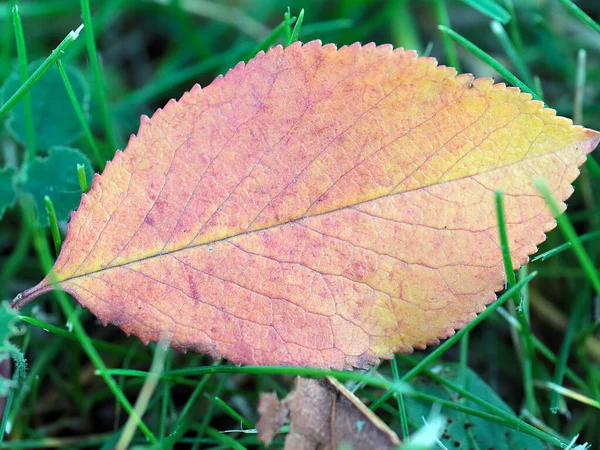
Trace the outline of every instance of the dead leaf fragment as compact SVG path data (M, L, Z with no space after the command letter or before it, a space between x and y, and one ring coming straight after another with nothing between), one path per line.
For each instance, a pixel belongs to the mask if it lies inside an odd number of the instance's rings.
M383 449L396 449L401 443L397 435L358 399L340 383L332 378L321 380L297 378L295 391L290 394L282 401L278 401L275 394L261 394L259 406L260 419L257 425L260 439L268 446L274 435L278 433L289 415L290 428L285 441L285 450L336 450L344 445L355 450Z
M508 236L515 269L526 263L555 222L533 182L543 177L561 202L568 198L585 156L598 145L599 133L574 125L518 89L457 73L413 52L370 44L338 48L316 42L277 47L233 69L203 89L198 86L143 121L139 131L94 180L71 219L64 245L52 272L59 285L106 324L113 323L146 342L158 340L162 332L172 333L172 347L223 356L235 364L286 365L340 368L365 367L398 352L409 352L447 337L474 318L504 285L505 276L496 223L494 191L504 191ZM49 275L37 286L24 292L15 305L22 305L52 288Z

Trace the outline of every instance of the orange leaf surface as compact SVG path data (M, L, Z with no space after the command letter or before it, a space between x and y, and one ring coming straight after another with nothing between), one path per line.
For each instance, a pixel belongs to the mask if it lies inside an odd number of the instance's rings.
M70 221L66 239L53 271L60 285L106 324L112 323L148 342L169 334L174 348L204 352L244 364L280 364L340 368L373 364L398 352L408 352L452 335L493 300L505 279L495 215L494 191L504 191L509 239L515 268L525 264L555 222L533 183L537 177L545 179L561 202L569 196L580 165L599 140L598 132L576 126L517 89L438 66L433 58L418 58L415 52L368 44L340 48L315 42L278 47L228 72L203 90L198 86L142 122L139 132L95 180ZM20 305L51 289L48 276L39 285L23 293L15 303Z

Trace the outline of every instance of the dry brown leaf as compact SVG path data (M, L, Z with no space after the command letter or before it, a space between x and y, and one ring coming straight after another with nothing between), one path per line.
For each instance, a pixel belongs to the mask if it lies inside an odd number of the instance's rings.
M341 446L348 445L354 450L364 450L377 449L384 450L397 448L401 443L397 435L356 397L334 378L329 377L323 380L296 378L296 389L283 400L279 402L274 394L261 394L259 406L260 419L257 425L260 439L268 445L289 418L290 429L285 441L285 450L336 450Z

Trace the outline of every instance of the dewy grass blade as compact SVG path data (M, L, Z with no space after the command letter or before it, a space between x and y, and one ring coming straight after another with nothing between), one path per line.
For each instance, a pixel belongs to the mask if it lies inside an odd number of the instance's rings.
M28 76L28 66L26 47L23 29L19 13L19 8L17 4L12 8L14 31L15 37L22 83L26 83ZM30 161L34 159L37 153L36 149L34 127L30 94L26 94L23 99L24 105L27 142L27 159Z
M52 51L50 55L27 80L9 99L7 102L0 107L0 119L19 102L52 66L62 55L71 43L77 39L81 30L84 28L82 24L76 31L71 31L56 48Z
M511 287L495 302L490 305L472 321L454 335L433 351L400 379L401 382L408 382L415 376L436 360L451 347L476 326L487 318L498 308L503 304L523 287L529 283L538 273L533 271L529 276L521 280ZM376 409L388 399L394 393L389 389L375 402L369 407L373 410Z
M531 94L534 100L541 100L539 96L528 86L487 53L465 38L451 29L443 25L439 25L438 28L443 34L449 36L482 61L494 69L511 84L520 88L524 92Z

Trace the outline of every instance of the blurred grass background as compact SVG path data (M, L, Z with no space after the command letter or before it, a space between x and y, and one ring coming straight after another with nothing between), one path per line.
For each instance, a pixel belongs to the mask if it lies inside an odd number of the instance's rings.
M299 41L319 40L340 46L357 42L389 43L416 50L478 77L490 76L499 81L514 75L550 107L590 128L600 129L600 3L594 0L571 2L567 0L500 0L290 1L260 0L213 2L202 0L92 0L89 5L100 66L96 70L85 29L60 58L64 66L80 70L91 95L84 115L93 136L81 134L70 144L89 156L95 172L138 130L140 114L149 114L198 83L204 86L242 60L249 60L259 49L286 42L284 15L288 7L295 18L305 9ZM581 440L600 446L600 342L597 327L600 316L600 303L592 288L593 280L569 249L528 265L539 274L525 290L531 310L530 332L558 358L554 364L537 351L530 353L516 326L509 326L503 315L517 317L510 307L485 322L434 362L455 361L474 370L519 416L519 421L531 424L556 440L546 439L547 445L569 442L579 432ZM65 317L68 305L47 295L49 301L39 301L21 313L31 322L15 321L21 330L11 341L26 353L30 371L24 381L10 390L2 448L114 448L129 415L104 379L94 373L100 368L86 344L94 347L108 368L148 370L157 346L144 347L136 338L126 338L117 327L102 328L90 314L77 308L79 316ZM254 433L218 433L240 427L240 413L245 429L256 426L258 395L264 391L289 392L294 369L274 374L252 372L203 375L202 371L177 373L159 383L143 421L165 448L262 448ZM25 200L19 200L0 221L0 289L5 300L38 282L45 273L40 240L52 241L46 223L32 219ZM20 1L18 5L28 62L45 59L66 35L81 24L87 1L67 0ZM569 216L594 264L598 265L598 219L600 212L598 165L591 161L584 169L569 204ZM19 71L20 62L15 39L13 2L1 2L0 7L0 84ZM9 127L0 128L1 165L18 171L32 146L15 138ZM403 420L401 402L391 399L376 411L399 435L417 430L423 423ZM164 370L212 367L208 357L168 352L165 357ZM394 369L400 376L432 350L397 360L398 367L385 361L375 373L392 381ZM144 379L115 375L116 389L134 404ZM563 384L562 373L568 373L563 385L580 393L584 400L551 395L553 381ZM553 252L567 241L557 229L551 233L539 252ZM383 391L359 382L356 393L368 403L376 401ZM452 40L452 32L440 32L441 24L479 47L478 51ZM476 442L448 439L457 448L478 448ZM149 445L140 430L130 441L137 446ZM500 64L495 69L485 60L492 56ZM80 334L70 332L78 323L84 325ZM282 437L274 442L273 449L282 447ZM64 236L66 220L58 221Z

